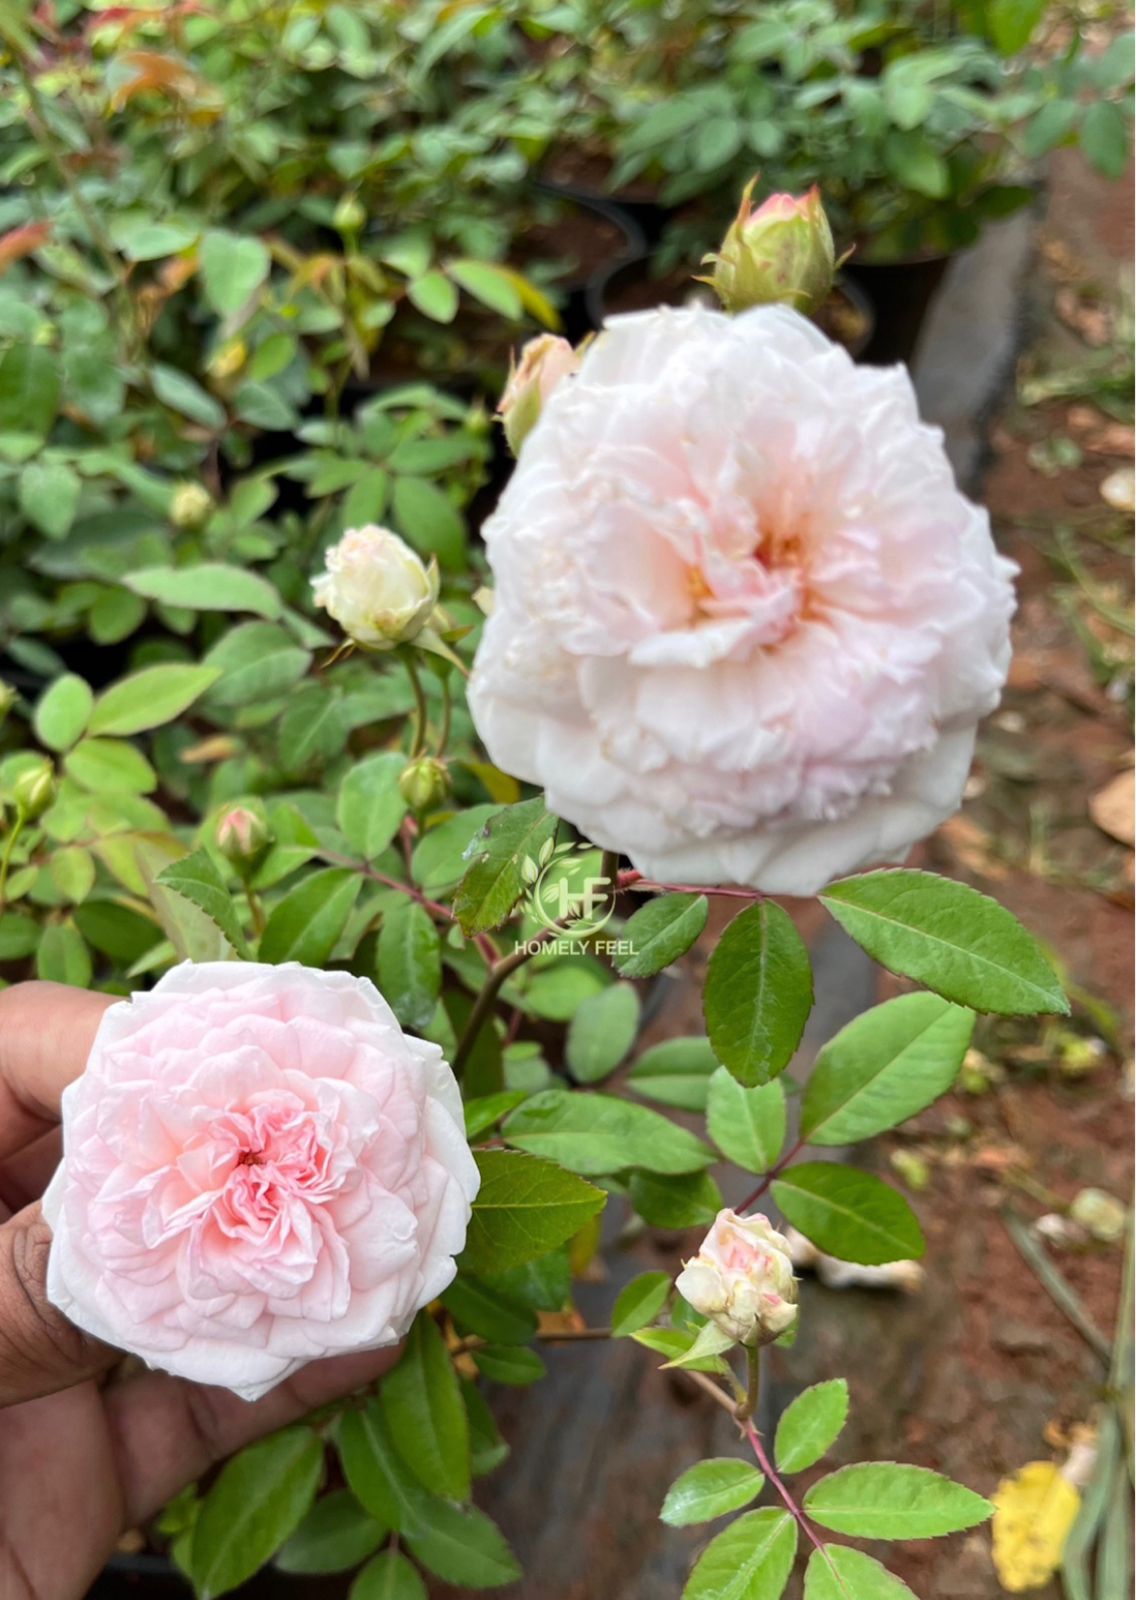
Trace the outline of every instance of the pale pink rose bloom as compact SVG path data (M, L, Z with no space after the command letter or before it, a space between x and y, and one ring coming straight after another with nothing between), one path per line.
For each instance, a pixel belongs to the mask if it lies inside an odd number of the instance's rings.
M460 1092L438 1046L405 1035L372 983L344 973L234 962L179 965L154 987L106 1011L84 1073L63 1095L64 1158L43 1200L54 1235L48 1265L48 1296L78 1327L167 1371L256 1399L311 1359L396 1344L413 1318L453 1280L480 1177L465 1140Z
M730 1337L745 1344L768 1343L789 1330L796 1320L798 1292L788 1242L763 1213L742 1217L729 1209L720 1210L696 1257L685 1264L675 1283L679 1292L692 1307L704 1315Z
M653 879L712 884L734 881L777 893L811 894L833 878L872 863L897 860L959 805L980 717L996 706L1008 667L1013 565L996 554L986 514L957 491L938 430L921 424L907 371L861 367L788 307L767 306L733 317L703 309L665 309L615 318L585 354L580 372L548 398L484 535L497 589L475 665L469 701L479 733L496 765L545 789L549 808Z

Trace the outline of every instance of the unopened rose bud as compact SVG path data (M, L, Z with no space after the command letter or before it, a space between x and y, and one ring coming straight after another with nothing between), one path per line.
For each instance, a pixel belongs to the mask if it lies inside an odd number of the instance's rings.
M364 225L367 219L366 210L355 195L345 195L338 203L333 214L333 227L342 234L357 233Z
M796 1321L798 1292L787 1241L760 1212L743 1218L730 1209L721 1210L695 1258L685 1264L675 1283L679 1292L688 1303L736 1341L750 1346L772 1342L790 1329Z
M265 817L258 810L246 805L235 805L222 812L216 824L215 841L218 849L240 872L255 865L271 841L271 834Z
M326 572L312 581L316 604L326 609L349 637L364 648L386 651L413 640L428 623L438 600L439 578L436 561L427 566L399 536L384 528L370 525L346 532L338 544L326 551Z
M423 756L411 762L404 770L399 779L399 791L409 807L416 812L425 812L437 806L450 792L451 784L449 771L445 763L435 757Z
M808 315L826 300L832 288L836 266L834 245L830 227L815 185L804 197L776 193L755 210L751 205L752 181L744 192L739 212L726 234L719 254L705 258L714 265L712 284L728 313L737 313L759 305L783 302Z
M12 786L12 797L17 814L23 821L34 822L53 804L56 794L56 785L51 764L45 763L26 769L16 778Z
M170 519L177 528L192 529L202 526L214 509L214 502L208 491L202 485L188 482L179 485L174 491L170 504Z
M535 425L548 398L562 381L576 373L581 359L567 339L549 334L545 334L528 341L522 349L520 361L513 366L498 408L508 443L514 455L518 454L524 439Z

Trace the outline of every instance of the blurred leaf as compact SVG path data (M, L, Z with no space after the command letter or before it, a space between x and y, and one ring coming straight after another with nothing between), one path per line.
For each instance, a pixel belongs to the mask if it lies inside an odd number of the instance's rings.
M1002 1587L1012 1593L1044 1587L1060 1566L1066 1541L1082 1506L1079 1492L1053 1461L1037 1461L1028 1463L1000 1482L992 1498L994 1507L992 1523L993 1561Z
M76 742L86 729L93 704L93 694L88 684L75 674L67 674L54 681L41 697L36 706L33 719L33 728L40 743L52 751L61 752Z
M219 315L227 316L239 311L267 278L271 263L269 252L260 239L236 234L223 230L212 230L205 235L200 248L200 261L206 300Z
M662 1104L693 1112L705 1112L711 1077L720 1067L708 1040L701 1035L666 1040L644 1052L635 1062L627 1078L627 1086L638 1094Z
M219 670L212 666L169 663L142 669L106 689L95 702L89 723L89 731L95 735L130 735L171 722L189 708L220 676Z
M36 953L36 976L41 979L83 988L89 987L92 977L92 963L86 944L78 930L69 924L51 923L43 929Z
M672 1286L672 1279L668 1273L655 1271L640 1274L622 1289L616 1300L612 1314L612 1336L616 1338L626 1337L653 1322L668 1300Z
M406 765L406 757L400 752L381 752L353 765L346 774L340 786L336 811L338 825L351 848L367 861L374 860L395 837L406 813L407 805L399 790L399 780Z
M617 983L584 1000L577 1009L569 1025L564 1057L572 1075L579 1083L592 1083L602 1080L615 1070L631 1048L638 1029L640 1010L639 996L629 983Z
M159 602L193 611L248 611L273 621L281 616L283 608L280 596L271 584L254 572L218 562L209 562L185 567L155 567L129 573L121 581L134 593Z
M58 540L65 538L72 526L81 493L81 480L71 467L61 462L31 461L19 473L18 496L21 509L36 528L48 538Z

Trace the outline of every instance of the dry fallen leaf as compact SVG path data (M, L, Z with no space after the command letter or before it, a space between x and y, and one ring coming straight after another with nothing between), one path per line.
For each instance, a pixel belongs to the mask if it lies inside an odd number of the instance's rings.
M1080 1509L1081 1495L1054 1462L1037 1461L1026 1464L1018 1473L1002 1481L992 1498L995 1508L992 1525L994 1564L1002 1587L1013 1594L1044 1587L1060 1565L1063 1548Z
M1120 774L1090 797L1088 807L1090 815L1096 826L1111 837L1132 848L1136 839L1136 828L1134 824L1134 810L1136 806L1136 773L1129 770Z

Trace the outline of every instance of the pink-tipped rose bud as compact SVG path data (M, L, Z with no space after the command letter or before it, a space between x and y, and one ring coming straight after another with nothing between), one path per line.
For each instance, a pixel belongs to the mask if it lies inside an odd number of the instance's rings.
M548 398L563 380L575 374L580 367L580 358L568 340L548 333L528 341L522 349L520 361L514 364L498 408L508 443L514 455L518 455L523 441L535 425Z
M389 650L413 640L429 622L439 596L439 575L435 560L426 565L398 535L382 527L369 525L348 531L325 555L326 572L312 581L316 604L326 609L355 643L372 650Z
M221 813L216 825L215 840L218 850L240 870L253 865L261 857L271 840L271 834L265 816L259 811L247 805L234 805Z
M750 202L755 179L746 187L738 214L728 230L719 253L706 259L715 263L711 281L727 312L737 313L759 305L783 302L808 315L824 302L832 288L836 264L832 234L816 185L805 195L774 194L755 210Z
M770 1343L792 1327L797 1317L797 1287L787 1241L760 1212L743 1218L730 1209L721 1210L695 1258L686 1263L676 1282L677 1290L690 1305L736 1341L749 1346Z

